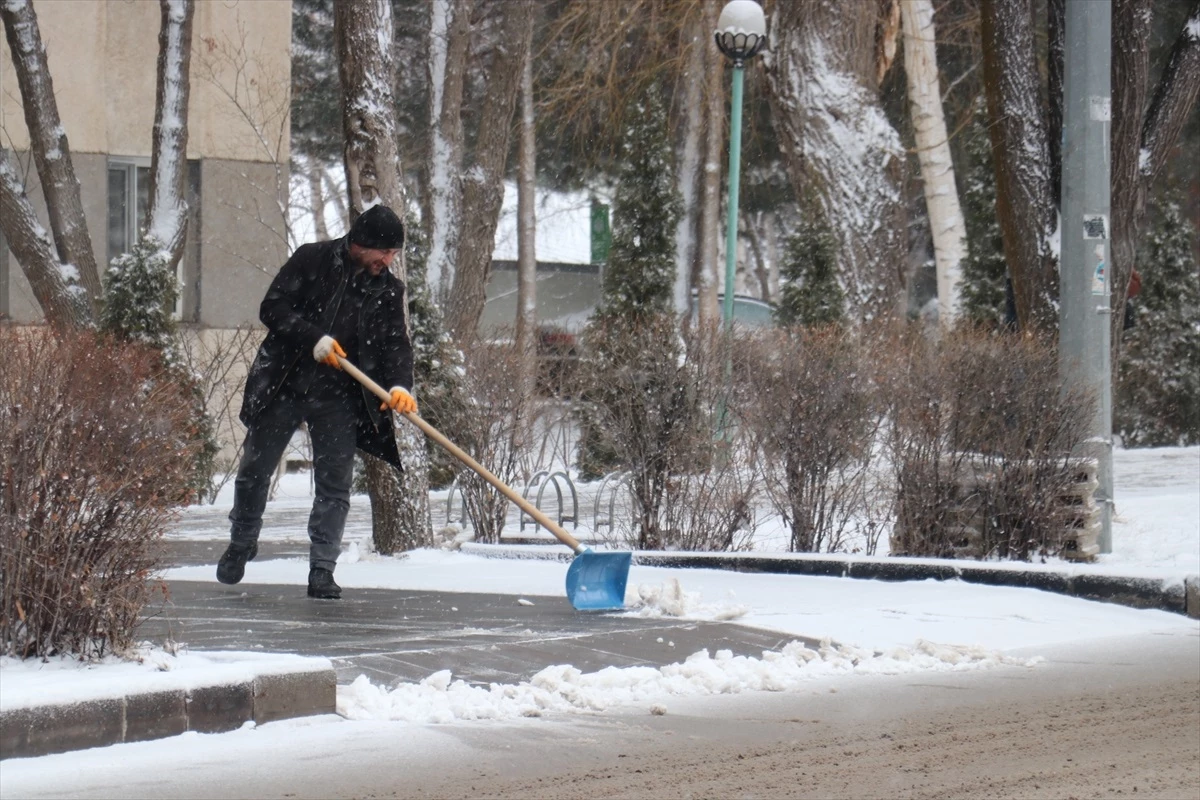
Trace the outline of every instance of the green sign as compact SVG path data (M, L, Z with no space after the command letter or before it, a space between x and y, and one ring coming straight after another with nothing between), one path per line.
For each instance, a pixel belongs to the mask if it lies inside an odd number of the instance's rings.
M609 206L593 199L591 205L591 264L607 263L611 246L612 237L609 216Z

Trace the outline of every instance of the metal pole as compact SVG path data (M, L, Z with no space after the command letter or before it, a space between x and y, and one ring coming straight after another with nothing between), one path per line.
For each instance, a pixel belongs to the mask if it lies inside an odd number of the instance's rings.
M1098 404L1081 454L1097 459L1099 485L1095 495L1101 514L1100 553L1112 553L1112 433L1110 235L1111 5L1109 0L1066 0L1064 55L1060 299L1060 373L1066 385L1083 386L1094 393Z
M728 203L726 250L726 268L723 301L723 318L725 332L729 333L732 328L736 257L737 221L739 197L740 171L740 150L742 119L742 100L744 76L744 64L740 61L734 61L732 81Z

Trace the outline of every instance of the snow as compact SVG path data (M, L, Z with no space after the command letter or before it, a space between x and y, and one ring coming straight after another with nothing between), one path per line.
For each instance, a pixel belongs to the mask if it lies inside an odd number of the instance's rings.
M602 712L641 703L661 709L672 698L765 691L792 692L817 680L992 668L1003 665L1037 669L1040 649L1123 636L1196 636L1200 622L1173 613L1098 603L1036 590L945 581L890 582L633 565L623 615L728 621L823 642L814 649L798 641L751 658L721 650L680 653L678 662L662 667L609 668L586 674L569 664L552 665L519 684L471 685L442 670L418 682L384 687L362 677L338 688L337 711L346 721L385 720L422 725ZM1172 580L1200 572L1200 447L1114 451L1114 552L1092 565L989 564L998 569L1033 569L1150 576ZM324 660L265 653L169 653L146 646L138 663L107 662L88 666L59 661L41 665L0 658L0 708L119 695L133 688L166 688L245 680L255 669L296 670L329 665ZM563 595L564 563L546 560L494 559L452 550L418 550L399 558L381 558L354 541L338 563L338 581L349 592L365 587L510 594L523 606ZM303 559L255 560L251 579L257 583L295 583L304 570ZM282 480L275 508L302 508L311 502L308 475L292 474ZM213 565L168 569L167 579L211 581Z
M847 646L836 646L826 641L814 651L800 642L791 642L778 652L765 652L762 659L734 655L730 650L698 651L680 662L659 669L650 667L608 668L585 674L570 665L549 666L517 686L493 685L485 688L454 680L446 669L416 684L403 684L390 690L371 684L363 675L339 691L338 713L351 720L383 719L422 723L449 723L458 720L531 718L550 713L593 712L671 697L735 694L750 691L794 691L811 682L831 675L862 674L906 674L926 670L959 670L1004 663L1033 666L1038 659L1015 659L976 648L954 647L919 641L914 648L897 648L882 654Z
M557 193L539 190L536 195L535 211L536 217L535 251L539 261L575 264L587 264L591 262L591 194L585 191ZM493 257L498 260L517 260L517 191L515 183L505 182L502 208L497 227Z
M86 664L67 659L54 659L42 664L36 660L23 661L9 657L0 657L0 711L54 704L68 704L145 692L188 690L201 687L251 682L259 674L286 674L332 668L328 659L273 653L231 652L189 653L186 649L171 653L156 647L142 646L131 660L122 660L111 656L98 663Z

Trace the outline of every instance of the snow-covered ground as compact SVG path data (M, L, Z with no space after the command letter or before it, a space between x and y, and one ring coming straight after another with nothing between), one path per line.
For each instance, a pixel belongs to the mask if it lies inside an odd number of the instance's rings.
M593 713L610 707L671 697L765 690L791 691L804 683L833 675L910 673L917 670L960 670L1015 663L1037 668L1036 649L1115 636L1160 635L1194 637L1200 634L1200 622L1176 614L1087 601L1035 590L933 581L894 583L845 579L633 566L624 614L722 620L839 643L814 650L797 643L753 659L721 652L680 653L679 663L663 668L608 669L586 675L568 664L550 667L520 685L473 687L442 671L419 683L388 687L372 685L364 678L339 688L338 711L348 719L389 719L421 724L478 719L507 719L561 712ZM1116 452L1115 466L1117 508L1113 552L1094 565L1042 564L1033 568L1145 575L1181 580L1200 571L1200 447ZM421 550L398 558L380 558L355 544L338 565L337 579L348 592L364 587L505 593L536 604L542 596L563 596L564 565L556 562L490 559L451 550ZM0 708L20 707L42 699L126 692L152 672L172 671L185 681L217 680L232 656L182 652L169 656L149 645L142 666L111 663L86 668L61 664L38 665L0 658ZM246 580L263 583L299 583L306 570L301 559L253 561ZM280 507L308 505L308 480L302 474L285 480L275 503ZM169 569L168 579L212 581L213 565Z

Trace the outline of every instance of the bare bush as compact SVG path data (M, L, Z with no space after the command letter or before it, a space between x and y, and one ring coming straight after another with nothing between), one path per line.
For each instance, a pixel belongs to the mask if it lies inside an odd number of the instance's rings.
M430 413L442 423L444 432L456 444L510 487L529 470L528 461L537 406L535 398L524 391L518 378L521 355L512 340L490 342L478 339L464 344L461 349L463 360L462 392L442 394L430 402ZM472 524L477 542L498 543L506 520L509 500L469 469L454 461L467 515Z
M215 429L215 435L222 452L233 455L215 459L212 480L199 500L212 503L225 483L232 478L241 454L241 425L238 419L246 375L263 335L261 329L245 327L226 330L214 329L190 332L180 338L179 356L183 367L195 380Z
M160 354L141 345L119 344L90 333L0 330L0 462L0 643L5 653L19 657L73 654L85 659L128 648L141 613L157 588L151 580L156 564L155 547L172 517L172 507L185 497L198 445L190 403L191 389L164 376Z
M727 351L717 330L691 330L681 335L672 316L667 315L638 324L598 325L589 330L579 371L586 412L584 439L591 437L595 450L609 453L614 466L627 472L634 508L634 545L640 549L726 550L735 548L750 528L753 488L739 427L730 425L719 431L731 384L723 372Z
M1077 513L1064 507L1077 492L1079 461L1072 455L1083 442L1095 400L1079 388L1061 385L1057 355L1052 347L1034 338L961 331L932 344L910 333L894 337L885 352L887 396L892 400L888 441L897 487L896 525L892 545L892 553L927 556L1028 559L1036 556L1059 555L1073 543L1072 519Z
M878 405L858 337L839 328L772 330L742 342L736 361L741 389L737 401L738 414L755 441L765 494L790 531L789 551L798 552L839 552L848 546L847 534L860 522L865 529L869 514L868 498L871 446L879 426ZM873 550L876 538L864 529L865 550Z

